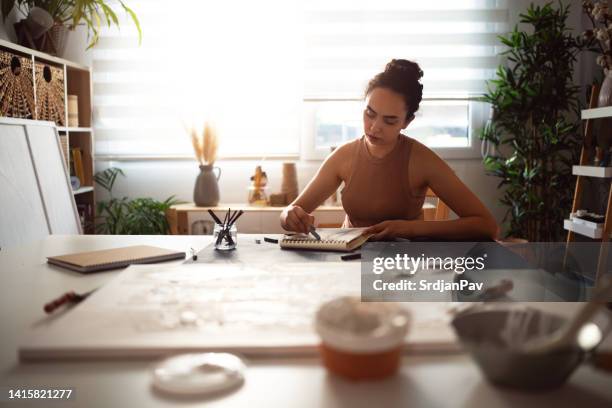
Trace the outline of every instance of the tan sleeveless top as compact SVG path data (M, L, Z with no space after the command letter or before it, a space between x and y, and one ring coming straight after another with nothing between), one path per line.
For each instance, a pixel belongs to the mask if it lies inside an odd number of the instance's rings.
M422 208L426 195L415 196L410 192L408 177L408 168L413 139L400 134L394 149L382 158L377 158L371 155L366 146L365 136L352 142L355 146L350 177L341 192L342 204L347 215L343 227L367 227L383 221L400 219L411 220L423 218Z

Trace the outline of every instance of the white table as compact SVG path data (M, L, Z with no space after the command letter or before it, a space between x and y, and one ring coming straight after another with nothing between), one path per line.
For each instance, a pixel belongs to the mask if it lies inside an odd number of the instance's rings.
M44 303L68 290L84 292L102 285L119 272L113 271L83 275L46 265L46 256L138 244L150 244L178 250L201 249L211 241L209 236L86 236L52 236L26 246L0 250L0 318L2 335L0 349L0 386L39 387L67 387L75 389L76 401L63 403L67 406L92 407L161 407L202 405L228 407L355 407L392 406L429 407L532 407L605 407L612 407L612 376L583 365L564 387L550 392L531 394L497 388L487 383L470 357L464 354L444 355L406 355L400 374L388 380L369 383L352 383L327 374L316 358L259 358L250 360L246 381L242 388L232 393L207 399L177 399L158 394L151 389L149 371L152 361L90 361L76 362L20 363L17 358L18 336L27 326L46 318L42 309ZM571 312L572 304L539 304L544 308ZM56 402L32 402L30 406L64 406ZM22 403L0 404L0 406L28 406Z

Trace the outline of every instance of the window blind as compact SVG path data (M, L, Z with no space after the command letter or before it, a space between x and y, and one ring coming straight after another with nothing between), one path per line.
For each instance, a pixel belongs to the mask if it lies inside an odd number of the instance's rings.
M364 0L312 0L304 3L305 61L304 95L306 99L327 99L360 98L369 79L384 69L385 64L393 58L404 58L418 62L424 72L423 82L425 95L431 97L467 96L485 91L485 81L492 78L499 62L500 43L497 36L508 31L508 5L506 0L438 0L434 1L410 0L379 0L375 2Z
M143 35L142 44L138 47L138 34L128 16L122 16L119 31L115 27L102 29L99 42L93 49L94 123L96 134L96 154L118 156L171 156L192 154L191 143L183 124L202 125L204 120L214 120L220 138L219 157L267 157L298 154L301 94L301 82L295 80L295 73L302 71L302 61L296 44L301 42L296 22L297 12L293 1L262 0L255 2L236 0L217 2L186 0L174 2L148 0L127 2L140 19Z
M409 0L312 0L308 1L288 0L229 0L221 2L186 0L170 3L159 0L148 0L144 2L128 2L140 19L143 33L142 45L138 47L137 32L127 16L120 15L120 28L103 28L99 42L93 50L94 121L97 155L130 156L191 155L192 149L184 125L214 119L219 129L220 143L219 156L256 157L299 154L303 100L313 99L353 99L362 97L366 82L392 58L405 58L417 61L425 72L423 82L426 97L467 96L485 91L485 80L493 77L501 49L496 36L508 31L508 5L506 0L439 0L432 2Z

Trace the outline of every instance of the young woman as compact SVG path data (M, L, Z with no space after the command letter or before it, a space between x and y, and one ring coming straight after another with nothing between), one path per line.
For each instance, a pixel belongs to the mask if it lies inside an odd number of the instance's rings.
M361 138L342 145L327 157L317 173L296 200L283 210L280 223L285 230L307 233L315 218L310 214L344 182L345 186L342 191L342 204L347 215L343 227L368 227L364 234L373 233L373 240L421 237L451 239L493 239L497 233L497 225L491 214L481 202L464 184L441 158L424 145L400 133L414 118L422 97L422 85L419 81L423 73L417 64L411 61L394 59L386 65L384 72L378 74L368 84L365 97L366 106L363 114L364 134ZM423 221L422 207L428 187L458 215L458 219L443 221Z

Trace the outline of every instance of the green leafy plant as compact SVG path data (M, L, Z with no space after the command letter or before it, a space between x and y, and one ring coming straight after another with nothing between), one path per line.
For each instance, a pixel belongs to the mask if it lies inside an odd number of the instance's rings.
M579 38L571 35L566 24L570 8L559 1L559 8L554 8L551 3L542 6L530 5L526 13L520 15L520 22L531 26L531 31L520 31L517 26L509 35L498 37L508 49L501 54L507 56L508 66L499 66L495 79L488 84L488 91L481 100L491 103L493 111L492 119L482 131L480 137L496 146L495 153L486 157L484 161L488 173L501 179L499 186L505 188L501 203L509 208L504 221L509 221L507 235L535 241L555 241L561 238L563 218L568 216L571 206L573 187L572 164L577 162L580 132L578 86L573 85L573 72L576 55L585 45Z
M105 0L1 0L1 10L4 21L14 7L25 17L29 14L29 10L34 7L38 7L47 11L56 23L66 25L69 29L73 29L78 25L83 24L87 26L88 32L91 39L87 49L91 48L98 42L99 34L102 24L113 25L119 26L119 21L116 13L111 6L109 6ZM142 37L141 27L138 19L134 11L125 4L122 0L118 0L121 7L130 17L134 23L138 31L140 44Z
M161 235L169 233L169 226L165 214L167 209L179 202L173 195L162 202L149 198L137 198L130 201L127 197L117 198L113 196L112 190L118 175L126 176L120 168L110 168L95 174L94 178L97 184L110 193L109 201L100 201L97 205L97 215L96 232L100 234L123 235Z

